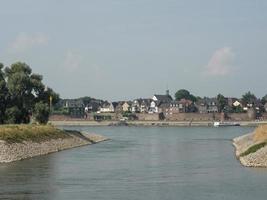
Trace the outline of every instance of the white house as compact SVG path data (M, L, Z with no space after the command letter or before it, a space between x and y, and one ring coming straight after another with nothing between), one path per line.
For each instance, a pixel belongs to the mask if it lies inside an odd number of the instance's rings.
M152 100L150 104L149 112L150 114L154 113L158 113L159 109L156 101L154 100Z
M233 104L234 108L235 107L241 106L241 103L240 102L236 100Z
M100 108L100 112L103 113L111 113L115 111L113 104L108 102L104 102Z

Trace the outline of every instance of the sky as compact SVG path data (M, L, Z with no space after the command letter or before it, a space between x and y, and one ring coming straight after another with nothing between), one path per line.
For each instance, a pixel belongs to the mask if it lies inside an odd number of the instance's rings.
M229 97L241 97L246 91L251 91L259 97L264 96L267 92L267 0L261 0L127 0L44 0L0 0L0 60L6 67L18 61L27 63L32 69L34 73L42 74L46 85L53 88L63 98L72 98L87 96L110 100L124 100L142 97L151 97L155 94L164 94L167 88L172 95L179 89L187 89L193 94L199 96L215 96L219 93Z

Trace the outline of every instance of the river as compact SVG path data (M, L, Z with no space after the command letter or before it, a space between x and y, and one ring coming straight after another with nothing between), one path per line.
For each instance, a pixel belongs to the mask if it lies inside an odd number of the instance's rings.
M231 139L235 137L252 131L252 128L244 127L205 128L199 127L192 128L173 127L69 127L69 129L84 130L104 135L112 140L94 145L85 146L56 153L12 163L6 164L0 164L0 199L42 199L77 200L81 199L104 200L192 200L220 200L224 199L235 200L249 200L266 199L267 195L266 185L267 181L267 169L243 168L235 157Z

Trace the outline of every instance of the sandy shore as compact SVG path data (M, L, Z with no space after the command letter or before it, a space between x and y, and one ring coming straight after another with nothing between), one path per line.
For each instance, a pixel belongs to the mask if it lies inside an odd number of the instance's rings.
M47 141L39 142L26 141L17 143L7 143L6 141L0 140L0 163L6 163L20 160L37 156L44 155L55 152L80 146L92 144L104 141L109 138L100 135L94 134L74 132L68 132L68 137L64 138L52 139Z

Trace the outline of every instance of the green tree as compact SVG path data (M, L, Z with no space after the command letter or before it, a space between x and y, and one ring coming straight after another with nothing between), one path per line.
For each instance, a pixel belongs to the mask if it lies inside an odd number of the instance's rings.
M266 94L263 98L262 96L261 102L264 106L267 102L267 96Z
M175 99L179 101L179 100L184 99L191 100L192 102L196 102L197 98L188 91L184 89L182 89L178 90L175 94Z
M7 105L8 91L7 86L6 88L6 83L5 79L4 72L2 71L4 66L1 62L0 65L0 124L3 124L5 119L5 114Z
M80 98L83 102L85 106L89 104L93 99L93 98L86 96L84 97L80 97L79 100Z
M5 123L10 124L16 124L21 123L22 112L21 111L17 106L14 106L7 108L5 114Z
M50 109L47 103L41 102L39 102L35 104L33 115L36 121L41 124L46 124L48 121L49 117Z
M244 105L251 104L255 104L253 103L257 100L256 96L249 91L243 95L242 98L242 102Z
M43 77L38 74L33 74L31 69L26 63L17 62L8 67L5 68L5 72L6 82L7 87L9 96L8 111L6 114L7 122L20 123L28 123L30 120L30 116L33 112L36 104L40 101L49 105L50 101L50 95L53 101L52 103L56 103L59 99L59 95L54 92L51 88L46 88L42 81ZM19 110L19 112L16 111Z
M221 94L218 94L217 97L218 104L218 108L219 112L223 112L227 105L227 101L225 97Z

